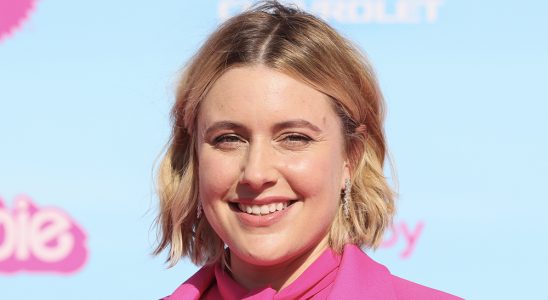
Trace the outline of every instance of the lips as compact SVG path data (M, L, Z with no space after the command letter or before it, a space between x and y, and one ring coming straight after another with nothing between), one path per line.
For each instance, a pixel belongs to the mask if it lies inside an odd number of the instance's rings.
M247 228L263 228L273 226L286 218L286 216L291 214L293 205L295 203L299 200L290 200L287 198L280 198L249 199L238 199L229 203L231 209L235 214L241 224Z

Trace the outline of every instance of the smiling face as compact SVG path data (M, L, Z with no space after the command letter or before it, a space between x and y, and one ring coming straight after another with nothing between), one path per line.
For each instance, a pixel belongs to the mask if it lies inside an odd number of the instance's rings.
M217 80L201 104L197 120L197 147L199 182L199 193L205 216L215 231L230 248L232 262L257 266L273 266L321 252L327 245L327 235L338 208L341 191L344 187L344 179L349 177L344 152L344 142L340 121L327 96L300 81L264 66L247 66L230 69Z

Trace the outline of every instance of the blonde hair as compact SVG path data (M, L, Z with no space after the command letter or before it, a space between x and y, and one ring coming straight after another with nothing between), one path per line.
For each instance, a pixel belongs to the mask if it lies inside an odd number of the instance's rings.
M367 247L376 247L380 242L383 232L391 222L394 211L394 195L382 171L387 152L383 129L384 103L375 75L365 57L349 42L323 21L305 12L282 5L275 1L267 1L228 20L215 31L191 60L184 71L177 92L176 101L172 110L173 130L167 151L160 165L158 177L158 190L160 201L160 210L157 219L160 240L154 253L158 254L169 247L168 261L172 267L182 256L187 256L196 264L211 264L221 259L224 252L224 243L213 230L206 219L197 217L198 195L196 155L195 150L195 130L196 118L201 102L217 79L230 68L247 65L261 64L299 79L330 97L334 108L342 121L346 153L351 169L352 189L347 218L341 205L329 231L329 244L336 252L341 252L344 244L349 243Z

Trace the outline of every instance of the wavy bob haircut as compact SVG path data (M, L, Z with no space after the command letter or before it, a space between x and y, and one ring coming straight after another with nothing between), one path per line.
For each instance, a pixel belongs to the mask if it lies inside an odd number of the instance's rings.
M222 259L225 245L209 224L206 218L197 218L197 209L199 198L196 147L196 120L201 102L217 79L230 68L252 65L263 65L302 81L328 96L332 102L333 108L340 118L345 139L345 151L350 164L352 188L348 217L344 212L341 205L331 226L329 234L329 244L336 252L341 252L344 244L351 243L363 247L375 248L380 242L384 230L390 225L394 211L394 195L384 176L383 167L387 154L383 125L384 115L384 102L375 76L367 60L360 51L323 21L301 10L282 5L275 1L264 2L228 20L213 33L186 66L178 87L175 104L172 109L172 135L158 171L158 190L160 205L157 220L159 239L154 255L169 249L168 261L170 266L175 265L181 257L188 257L197 265L214 263Z

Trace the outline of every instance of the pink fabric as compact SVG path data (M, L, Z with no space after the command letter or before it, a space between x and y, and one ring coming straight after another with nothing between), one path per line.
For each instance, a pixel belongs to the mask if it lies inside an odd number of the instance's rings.
M278 292L269 286L259 289L249 291L242 287L220 268L219 264L204 267L184 283L170 296L165 298L171 300L205 299L287 300L292 299L394 299L419 299L423 300L436 299L442 300L461 299L452 295L405 280L391 274L386 267L372 260L360 249L354 245L346 245L342 257L328 249L290 285Z

